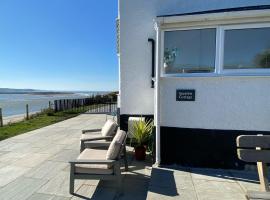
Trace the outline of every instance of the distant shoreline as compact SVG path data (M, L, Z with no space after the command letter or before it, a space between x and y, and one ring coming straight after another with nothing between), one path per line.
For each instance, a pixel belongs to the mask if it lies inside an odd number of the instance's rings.
M0 94L22 94L37 95L71 95L76 93L70 92L0 92Z
M34 93L29 93L27 94L36 95L72 95L76 93L68 92L32 92Z

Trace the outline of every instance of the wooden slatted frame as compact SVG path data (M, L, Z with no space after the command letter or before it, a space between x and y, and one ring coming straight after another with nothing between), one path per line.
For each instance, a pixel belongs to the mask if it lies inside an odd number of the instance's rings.
M270 199L270 191L268 179L267 164L268 163L270 163L270 136L258 135L242 135L237 137L237 145L238 149L237 150L238 158L246 162L257 162L257 166L260 183L261 192L248 191L247 194L248 199Z

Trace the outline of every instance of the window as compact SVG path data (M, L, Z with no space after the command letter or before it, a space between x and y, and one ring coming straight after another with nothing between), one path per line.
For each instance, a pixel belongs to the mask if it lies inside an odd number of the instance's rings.
M185 73L206 73L215 71L216 34L216 29L197 29L195 30L187 30L171 31L165 32L164 39L164 70L166 74Z
M197 76L204 74L207 76L210 74L215 75L266 75L270 75L270 24L263 24L227 25L212 27L214 28L201 28L182 30L172 30L164 31L163 50L163 69L162 71L164 76L175 76L186 74L193 74Z
M241 29L225 30L224 41L224 62L223 66L224 70L229 69L270 69L270 28L250 28L246 29Z

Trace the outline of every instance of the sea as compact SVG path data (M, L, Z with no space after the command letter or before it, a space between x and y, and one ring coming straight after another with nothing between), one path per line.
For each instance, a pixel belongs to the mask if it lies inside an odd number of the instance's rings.
M50 100L52 103L54 100L61 99L72 99L85 98L90 97L94 95L102 95L107 93L109 92L73 92L69 94L57 94L49 95L27 94L0 94L0 108L2 108L3 117L9 117L9 116L25 114L26 112L26 106L28 103L29 107L29 112L38 112L44 109L48 108Z

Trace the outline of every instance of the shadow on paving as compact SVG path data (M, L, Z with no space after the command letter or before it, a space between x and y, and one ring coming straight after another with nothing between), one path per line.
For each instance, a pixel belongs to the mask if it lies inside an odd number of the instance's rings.
M179 171L189 173L196 178L201 176L204 177L208 177L210 180L211 178L216 179L214 178L221 179L230 181L243 181L245 182L259 184L259 179L257 170L237 170L221 169L201 168L191 168L179 166L163 166L159 168L154 168L153 167L151 176L152 178L155 176L160 176L161 174L168 179L168 185L172 185L173 181L169 179L173 179L174 177L175 172ZM270 174L268 174L268 178L270 181Z
M199 176L209 177L209 178L226 180L231 181L242 181L252 183L259 183L258 173L255 171L236 170L231 170L213 169L195 168L193 168L189 171L196 177L196 175Z
M231 170L214 169L202 168L190 168L178 166L164 166L160 168L152 168L151 179L148 191L151 194L155 194L157 198L159 194L164 197L175 197L180 198L183 194L183 192L187 191L191 192L196 193L196 183L194 187L194 181L210 181L218 183L226 182L233 183L240 183L245 187L247 183L255 186L259 186L259 180L257 171ZM154 198L150 195L153 198L148 198L150 199ZM193 198L196 199L196 197Z
M162 194L162 195L174 197L175 196L179 196L179 192L178 194L174 175L174 171L161 168L153 168L151 174L151 186L155 186L153 187L149 187L149 191L158 194ZM170 189L165 189L164 191L164 187Z

